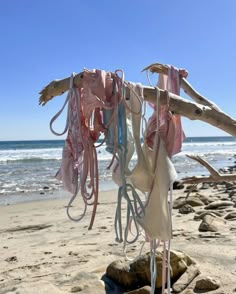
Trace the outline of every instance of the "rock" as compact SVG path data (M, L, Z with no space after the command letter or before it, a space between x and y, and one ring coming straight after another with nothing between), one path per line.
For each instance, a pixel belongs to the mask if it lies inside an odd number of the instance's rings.
M150 254L148 253L139 257L139 258L132 262L127 261L123 259L113 262L108 266L106 271L106 275L115 282L119 284L126 289L130 290L134 289L151 284L150 261ZM190 265L195 263L189 256L179 251L171 250L170 254L171 274L171 278L172 282L177 280L187 269ZM162 284L162 253L158 251L156 254L157 272L156 288L160 288Z
M234 204L234 202L230 201L225 201L217 200L219 201L215 201L207 205L207 206L204 208L208 210L209 209L218 209L224 207L233 206Z
M216 238L222 238L222 235L220 233L216 232L205 232L203 233L198 235L198 237L203 239L207 239L211 238L209 239Z
M196 193L196 196L194 196L198 198L206 205L208 205L211 201L210 197L209 197L205 195L199 194L201 193Z
M223 219L219 217L212 215L205 215L200 225L198 230L201 232L208 231L214 232L218 232L220 230L225 227L226 221Z
M214 211L215 210L211 211L204 211L196 212L195 217L194 215L194 220L200 220L204 218L204 216L208 215L217 216L221 217L222 215L222 213L220 212Z
M200 272L199 270L196 266L192 265L187 268L187 269L177 281L173 284L172 288L174 292L175 293L179 293L185 289L187 288L187 287L198 274L199 276Z
M131 271L130 264L127 260L123 259L112 262L106 269L106 274L109 278L113 280L117 283L128 289L133 289L134 287L134 285L138 285L139 283L137 276L137 273ZM141 258L140 256L139 260Z
M180 197L175 200L173 204L173 208L175 209L179 209L180 208L184 205L187 204L193 206L191 207L202 206L204 205L204 202L197 197L193 196L192 196L187 198L185 197Z
M228 220L230 220L236 218L236 211L234 211L229 213L224 217L224 218Z
M179 213L184 214L188 214L194 212L195 212L195 211L191 205L187 204L183 205L179 210Z
M236 195L236 191L234 190L233 190L229 192L229 197L231 197L235 195Z
M149 286L146 286L142 287L138 289L124 293L127 294L150 294L151 292L151 287Z
M180 183L182 182L176 181L173 183L173 190L179 190L184 188L184 184Z
M220 282L216 280L215 280L211 277L204 277L196 281L195 289L194 290L206 291L210 291L218 289L220 286Z
M179 209L180 208L184 205L186 204L186 200L185 202L186 197L179 197L175 200L174 200L173 204L173 208L175 209Z
M186 203L192 206L193 207L199 206L203 206L204 204L204 202L197 197L188 197L186 201Z
M117 284L105 274L102 276L102 280L105 284L105 293L108 294L117 294L124 293L125 291L123 287L122 287L118 284ZM96 293L95 291L94 293Z

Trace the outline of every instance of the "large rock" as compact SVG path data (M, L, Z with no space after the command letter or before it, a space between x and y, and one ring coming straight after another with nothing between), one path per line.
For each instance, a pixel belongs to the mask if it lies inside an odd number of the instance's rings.
M202 278L197 281L196 282L195 288L198 292L198 290L203 291L210 291L218 289L220 286L220 282L216 280L211 277L204 277Z
M202 220L205 216L206 215L213 215L221 217L223 214L222 210L221 212L220 212L213 210L210 210L206 211L200 211L196 212L196 214L194 216L194 220Z
M225 217L225 219L230 220L234 219L233 220L236 218L236 211L235 211L228 213Z
M184 214L188 214L196 211L194 209L191 205L187 204L186 204L184 205L179 209L179 213Z
M218 201L215 201L207 205L207 206L204 208L208 210L209 209L219 209L219 208L221 209L229 206L233 206L234 204L234 202L225 200L224 201L220 200L216 200Z
M202 221L199 227L199 231L202 232L209 231L213 232L217 232L225 228L226 222L225 220L212 214L208 215L206 215L204 216Z
M204 202L197 197L193 196L192 196L187 198L185 197L180 197L175 200L173 204L173 208L176 209L178 209L182 207L182 206L187 204L193 206L191 207L202 206L204 205Z
M140 287L151 284L150 261L150 254L148 253L139 257L139 258L132 262L127 261L123 259L113 262L107 267L106 274L108 277L118 283L125 288L130 290L139 288ZM182 252L172 250L170 253L171 275L171 281L173 282L177 280L187 269L190 265L195 263L190 257ZM162 285L162 253L157 251L156 257L157 269L157 273L156 288L160 288Z

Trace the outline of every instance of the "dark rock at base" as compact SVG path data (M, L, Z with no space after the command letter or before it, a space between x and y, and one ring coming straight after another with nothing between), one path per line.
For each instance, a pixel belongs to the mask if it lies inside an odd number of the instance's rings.
M126 260L125 259L121 259L113 262L107 267L106 274L109 278L113 280L117 283L121 285L127 289L133 289L134 285L139 285L139 281L136 273L132 271L130 267L130 263Z
M146 285L151 285L150 260L150 254L148 253L141 256L137 259L132 262L127 261L123 259L112 262L107 268L106 273L107 277L108 277L121 286L128 290L136 289ZM195 263L189 256L179 251L171 250L170 254L171 274L171 279L172 283L176 281L187 269L190 265ZM162 253L158 251L156 254L157 272L156 288L160 288L162 285Z
M143 287L142 287L138 289L132 291L126 292L124 293L127 294L150 294L151 292L151 287L149 286L145 286Z
M105 293L108 294L117 294L124 293L125 291L123 287L116 283L105 274L102 277L102 281L104 282L105 286ZM96 293L95 291L94 293Z
M219 288L220 286L220 285L219 281L215 280L211 277L204 277L196 281L195 289L193 290L210 291L215 290Z
M194 212L195 212L195 211L191 205L187 204L183 205L179 210L179 213L184 214L188 214Z

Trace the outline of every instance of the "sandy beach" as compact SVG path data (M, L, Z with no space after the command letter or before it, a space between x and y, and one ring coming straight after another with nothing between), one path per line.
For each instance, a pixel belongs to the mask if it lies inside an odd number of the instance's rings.
M115 242L115 235L113 226L116 203L117 191L108 191L99 193L99 203L95 222L92 230L88 231L88 226L91 214L91 209L86 215L84 219L77 223L70 221L66 214L67 199L38 201L26 203L14 204L0 207L0 246L1 250L0 265L0 293L70 293L74 292L85 293L105 293L104 284L100 279L105 272L108 265L113 261L122 258L122 245ZM171 248L182 251L190 255L197 263L202 276L210 276L220 282L220 288L210 293L218 293L233 294L236 290L236 218L227 221L218 232L199 232L198 228L201 221L194 219L198 211L202 211L205 206L196 206L193 213L185 214L180 213L178 209L173 209L173 238ZM199 194L207 199L224 201L229 198L229 191L225 191L224 185L217 188L200 189L192 195ZM128 253L132 256L137 256L140 248L140 241L128 249ZM231 205L223 208L222 219L229 213L235 212L236 208ZM174 191L175 199L186 195L183 189ZM199 293L190 288L189 293ZM145 245L144 251L148 251L148 245ZM98 278L89 282L93 276Z

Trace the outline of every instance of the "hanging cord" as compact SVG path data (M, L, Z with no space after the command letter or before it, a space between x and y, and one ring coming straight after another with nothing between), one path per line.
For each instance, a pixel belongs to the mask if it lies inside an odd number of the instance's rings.
M162 294L165 294L165 290L166 278L166 241L163 241L163 249L162 264Z
M72 73L70 78L69 85L69 90L65 101L62 107L54 116L51 120L50 123L50 129L53 134L57 136L61 136L65 134L67 132L69 125L69 106L67 112L66 124L64 130L60 133L56 132L53 128L53 124L59 116L60 116L64 109L67 104L72 99L73 93L73 82L75 74L76 73Z
M143 103L143 110L141 123L142 135L143 139L145 136L145 131L147 128L147 121L146 116L147 108L147 104L145 100Z
M160 93L159 89L156 86L156 123L156 130L153 147L154 157L153 174L157 172L158 167L157 164L157 160L159 151L160 141L159 135L160 123L160 105L159 101ZM154 240L150 240L150 245L152 250L150 250L150 256L152 263L152 265L150 269L151 275L151 293L154 294L156 285L157 271L156 259L155 258L156 252L156 248L155 243L156 245L156 239L152 239ZM151 193L149 193L147 201L147 204L150 198ZM162 288L163 286L163 273L162 275ZM162 264L162 269L163 267L163 262L164 258L163 257Z
M172 293L171 292L171 261L170 254L171 244L171 240L168 240L168 244L167 261L167 271L168 269L167 276L167 286L168 294ZM172 218L173 200L173 185L172 183L170 187L169 198L169 208L170 214L171 226L172 228Z
M156 257L156 253L157 247L156 241L155 239L150 241L150 263L151 281L151 292L149 293L154 294L155 292L156 285L157 271Z
M65 101L62 107L51 120L50 123L50 129L53 134L59 136L64 135L71 126L70 125L69 126L72 113L71 110L71 105L72 101L76 94L77 90L77 89L74 88L73 83L75 73L72 73L69 84L69 90ZM79 190L79 186L77 180L77 176L75 180L76 186L75 191L68 203L66 210L68 218L76 222L81 220L85 215L87 208L87 204L85 203L84 209L82 214L78 217L76 218L71 216L70 211L70 209L77 195ZM67 104L68 104L67 116L66 120L66 124L64 129L61 133L57 132L53 129L53 124L56 120L62 113ZM77 169L79 169L81 165L82 164L75 163ZM77 149L77 142L74 142L74 147L75 145ZM77 157L77 153L79 152L76 152L76 159Z
M73 127L77 127L79 131L79 134L75 133L73 137L72 135L73 144L75 147L75 155L76 161L74 167L77 171L77 175L79 173L81 178L82 165L83 163L82 157L82 153L84 149L84 145L81 127L81 123L79 115L80 113L80 96L79 92L77 88L73 87L71 90L72 95L70 103L73 108L72 103L75 103L76 109L76 116L72 119L75 119L75 126L70 126ZM79 191L79 186L78 179L76 179L76 190L69 202L67 208L67 214L70 219L77 222L81 220L84 217L87 210L87 204L83 197L84 207L83 213L80 216L76 218L71 216L70 211L70 209ZM80 145L81 148L80 153L78 149ZM71 121L72 117L69 117L69 121ZM78 141L78 136L80 139L80 141ZM72 116L72 110L70 114ZM82 184L81 181L80 179L80 184Z
M150 77L150 71L148 70L146 70L146 74L149 84L149 86L153 87Z
M167 264L168 262L167 267L168 271L167 278L167 288L168 294L172 293L171 292L171 267L170 258L170 254L171 240L168 240L168 249Z
M128 240L128 235L131 215L134 220L139 213L140 207L144 210L143 204L137 193L132 185L127 183L125 175L126 157L127 149L126 151L127 141L127 133L126 114L126 110L123 103L119 105L119 110L118 114L119 114L118 120L119 124L118 131L119 129L119 144L118 151L119 163L119 167L121 171L121 175L122 185L118 191L118 199L116 212L115 217L115 223L116 241L119 242L125 241L124 242L124 247L125 249L126 243L131 244L135 242L139 236L139 228L137 223L135 220L135 227L136 233L132 240ZM121 204L123 196L127 203L127 211L125 231L124 236L124 241L123 239L122 227L121 216ZM132 201L129 195L128 190L130 190L132 195L133 200Z
M77 118L79 129L79 134L83 147L83 164L81 176L81 192L85 205L93 205L93 209L91 218L90 223L88 229L92 229L93 224L95 217L97 207L98 199L99 182L98 169L97 154L96 149L93 142L90 137L90 129L88 128L88 136L85 142L83 135L80 115L81 113L81 98L78 90L76 89L75 93L76 95ZM90 184L91 192L87 194L86 185L87 179L89 174L90 176Z

